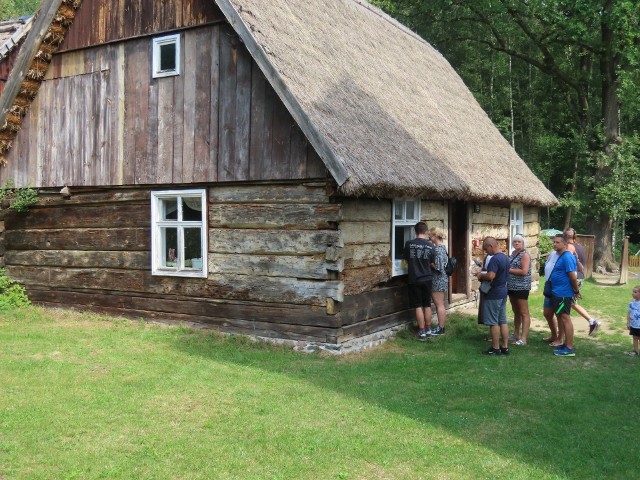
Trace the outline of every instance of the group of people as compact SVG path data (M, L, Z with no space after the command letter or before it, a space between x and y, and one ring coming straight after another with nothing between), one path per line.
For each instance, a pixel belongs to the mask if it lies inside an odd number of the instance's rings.
M476 276L480 283L479 322L489 326L491 346L485 353L489 355L509 355L509 345L526 346L531 321L528 304L531 281L532 260L526 250L525 237L516 234L512 240L513 252L508 256L501 251L497 240L493 237L486 237L482 245L486 256ZM589 336L596 335L601 323L592 317L578 302L581 297L580 291L586 257L584 249L575 242L576 234L575 229L567 228L564 232L553 237L553 250L547 258L545 266L545 296L543 313L552 334L544 340L551 345L555 356L575 356L574 343L574 329L570 313L573 309L589 322ZM404 254L408 267L408 283L410 307L415 309L419 340L425 341L427 336L444 334L446 318L445 295L448 290L448 277L445 271L448 255L443 243L444 235L440 228L429 229L424 222L418 222L415 226L416 239L406 241ZM635 287L633 295L634 301L629 308L628 328L634 337L634 355L638 355L640 335L640 287ZM514 315L514 330L510 335L506 313L507 297L511 304ZM436 308L438 326L432 329L432 300Z

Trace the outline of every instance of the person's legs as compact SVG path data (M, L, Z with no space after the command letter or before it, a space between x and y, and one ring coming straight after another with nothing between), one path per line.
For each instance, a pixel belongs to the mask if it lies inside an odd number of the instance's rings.
M415 312L418 328L420 330L424 330L425 328L425 324L424 309L421 307L417 307L419 308L415 308Z
M566 313L562 313L557 316L559 317L558 322L559 324L562 323L564 330L565 344L567 348L573 349L574 347L573 340L574 342L574 331L572 321L570 314Z
M515 340L521 339L522 318L520 310L519 305L518 299L513 295L509 295L510 302L514 315L514 333L513 333Z
M635 352L639 352L639 349L640 337L634 335L633 338L633 349Z
M545 340L551 343L559 342L560 338L558 334L558 330L554 315L553 307L551 305L549 300L549 305L547 305L548 298L545 298L544 303L543 315L547 321L550 329L551 335Z
M528 299L518 299L517 301L518 309L520 313L522 328L520 336L518 337L525 345L527 342L527 338L530 327L531 320L530 317L528 305Z
M499 325L491 325L490 328L491 340L492 348L495 349L499 349L500 347L500 335L501 331ZM508 337L508 333L507 331L507 335Z
M445 298L445 292L432 292L432 300L436 307L436 312L438 321L438 325L441 329L445 328L446 319Z

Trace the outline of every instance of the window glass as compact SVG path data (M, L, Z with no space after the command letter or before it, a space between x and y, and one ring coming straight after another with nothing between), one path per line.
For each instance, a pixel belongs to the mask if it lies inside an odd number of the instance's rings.
M201 277L207 277L206 246L206 197L204 188L196 190L152 192L152 275L167 275Z
M160 71L175 70L176 66L176 47L175 43L168 43L160 46Z

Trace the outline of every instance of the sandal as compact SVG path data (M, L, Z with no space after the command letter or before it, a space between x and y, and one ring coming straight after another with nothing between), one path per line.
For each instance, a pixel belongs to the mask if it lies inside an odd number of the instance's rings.
M549 344L549 346L554 347L558 347L564 344L562 343L564 342L553 342Z
M631 352L626 352L627 355L632 356L639 356L640 354L638 351L629 351Z
M543 338L542 341L548 343L550 343L554 341L552 337L546 337L548 338Z
M516 340L518 341L512 342L513 345L520 346L526 346L526 343L520 339Z

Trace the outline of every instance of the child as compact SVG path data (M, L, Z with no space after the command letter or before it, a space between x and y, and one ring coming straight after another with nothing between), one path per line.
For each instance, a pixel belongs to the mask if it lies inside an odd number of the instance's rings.
M639 356L640 330L640 285L634 287L632 295L633 299L629 304L627 324L627 328L633 337L633 346L634 350L632 352L628 352L628 355L633 356Z

